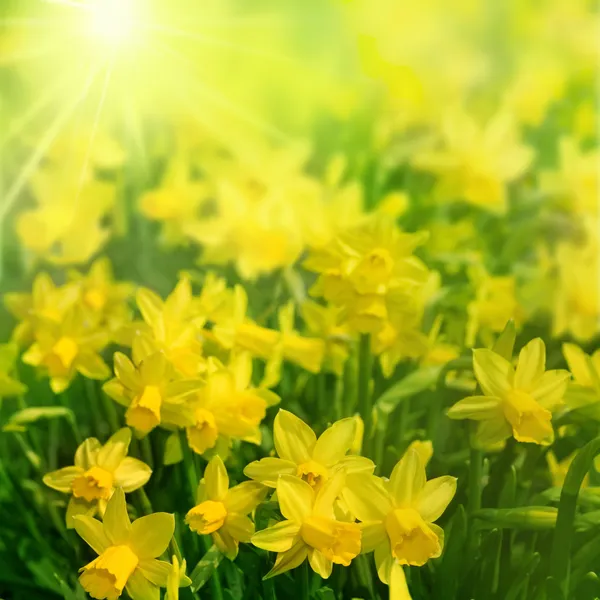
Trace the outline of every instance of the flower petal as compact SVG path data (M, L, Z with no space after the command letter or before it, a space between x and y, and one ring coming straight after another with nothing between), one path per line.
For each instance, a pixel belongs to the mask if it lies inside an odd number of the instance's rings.
M101 449L97 452L97 465L112 472L116 470L123 459L126 457L131 439L131 429L124 427L111 436Z
M169 575L173 569L173 565L168 562L154 559L141 560L138 566L139 569L146 579L157 586L166 588Z
M64 493L71 493L71 486L75 478L83 473L83 469L77 466L68 466L48 473L43 476L43 483L51 488Z
M414 501L423 488L426 481L425 468L418 452L413 449L409 449L395 466L390 477L389 486L390 493L399 506L411 506Z
M373 461L365 457L354 455L349 455L344 457L338 462L338 466L344 469L347 474L353 474L360 473L373 474L375 467Z
M130 536L131 532L131 523L127 511L124 490L117 488L108 502L103 518L104 528L106 534L113 544L117 545L126 543Z
M225 497L227 493L229 485L229 478L223 461L219 455L215 455L209 462L204 472L205 492L208 499L215 501L222 501Z
M379 478L373 475L361 473L347 476L346 481L346 486L343 491L343 496L351 512L361 521L383 521L387 515L393 508L392 502L388 492Z
M403 567L395 561L393 561L389 574L389 583L390 591L389 600L412 600L407 584L405 573Z
M515 388L525 391L530 391L535 383L544 373L546 358L546 351L544 342L539 338L535 338L528 343L520 352L514 380Z
M262 549L275 552L284 552L290 549L293 545L300 531L301 525L295 522L286 520L260 531L255 533L251 539L252 544Z
M159 557L166 550L174 532L175 522L172 514L164 513L156 513L139 518L133 522L130 541L132 547L140 559Z
M274 444L280 458L299 464L306 462L310 459L316 440L316 436L310 427L300 419L290 412L282 409L280 409L274 421Z
M486 449L494 448L511 436L513 430L503 416L498 418L480 422L474 437L474 444L477 448Z
M111 375L111 371L100 355L91 351L86 352L82 352L77 356L76 365L77 370L85 377L97 380L103 380L109 378Z
M454 419L461 419L484 420L496 417L501 409L500 405L501 401L500 398L489 396L471 396L459 401L447 410L447 417Z
M570 373L565 370L551 370L544 373L542 377L537 381L535 387L531 392L531 396L544 408L551 411L558 407L562 402L567 389L568 382L570 378Z
M265 575L263 579L267 579L297 567L304 562L308 554L308 548L303 541L299 541L288 550L288 551L278 554L274 567Z
M242 542L249 542L254 533L255 529L254 524L247 516L235 513L229 513L225 521L226 531L236 540Z
M570 371L578 384L585 387L592 387L593 385L592 378L590 372L590 367L585 353L581 348L574 344L569 343L565 343L562 347L563 354L567 362Z
M86 470L95 465L98 450L101 448L101 444L97 438L88 438L81 443L76 450L74 462L76 466Z
M328 579L332 572L332 561L326 558L319 550L311 548L308 552L308 558L310 565L314 572L324 579Z
M300 478L294 476L284 475L279 477L277 485L277 496L281 512L286 519L292 520L301 523L312 511L315 495L311 486Z
M160 588L147 579L138 567L132 574L127 581L126 588L127 592L132 600L160 600Z
M501 356L488 349L475 349L473 352L473 364L475 375L485 395L491 396L502 397L510 390L514 376L514 372L511 364Z
M366 522L360 523L361 535L361 554L372 552L387 539L387 535L384 523L381 521L377 521L373 522Z
M344 471L340 469L330 478L326 480L318 492L315 497L313 509L313 514L317 514L331 518L334 518L334 504L340 495L346 484L346 475Z
M259 503L264 499L268 491L265 486L257 482L246 481L229 489L224 499L224 503L228 511L240 514L245 515L254 510Z
M110 539L106 535L103 525L100 521L91 517L82 515L75 515L73 519L75 529L80 536L98 555L111 545Z
M417 509L421 516L427 523L431 523L437 520L442 514L456 493L457 481L456 477L446 476L442 476L426 482L417 500Z
M76 498L72 495L67 506L66 517L66 527L72 530L75 526L74 517L78 515L84 515L92 518L96 513L98 509L98 503L95 501L89 502L82 498Z
M126 355L120 352L115 352L113 360L114 362L114 372L120 383L124 385L128 390L137 391L142 385L139 375L134 365Z
M376 568L379 578L383 583L387 585L389 584L391 568L395 561L391 552L389 539L387 539L380 545L375 548L374 557Z
M354 440L356 428L356 420L353 418L347 418L336 422L324 432L318 439L313 449L312 456L314 460L324 465L331 466L335 464L343 458L349 450Z
M295 475L297 471L297 464L293 462L279 458L271 457L267 457L258 461L254 461L246 466L243 473L248 477L264 484L270 487L276 487L279 475Z
M145 485L149 479L152 473L152 469L146 464L140 460L132 457L125 457L114 472L114 486L122 488L124 492L129 493Z

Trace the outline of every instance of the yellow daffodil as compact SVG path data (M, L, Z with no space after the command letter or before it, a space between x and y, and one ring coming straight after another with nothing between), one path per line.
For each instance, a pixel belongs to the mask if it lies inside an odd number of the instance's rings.
M114 400L128 408L125 415L127 424L143 436L157 426L166 424L177 427L184 427L193 423L193 411L187 402L188 397L199 389L202 384L199 380L175 378L172 367L163 353L159 352L146 356L137 366L123 354L116 352L114 358L115 378L106 383L102 389Z
M73 527L75 516L83 514L92 516L98 512L103 516L108 501L112 496L116 488L120 488L127 494L145 485L152 472L149 466L137 459L127 456L131 437L131 429L123 428L116 433L103 445L95 438L88 438L78 447L75 456L75 465L63 468L46 474L43 478L44 483L51 488L71 495L66 514L67 527Z
M553 452L549 451L546 456L547 463L550 473L552 484L555 487L562 488L569 468L575 457L575 452L559 461ZM582 488L589 486L589 475L586 475L582 483ZM596 470L600 463L600 462L597 457L594 462Z
M38 323L48 321L60 323L69 309L77 302L79 295L78 286L72 285L56 286L50 276L46 273L39 273L33 281L31 293L7 293L4 297L4 302L7 308L19 321L12 334L12 339L20 345L31 344L34 340L34 333Z
M361 551L361 534L358 524L336 520L334 514L334 504L345 484L345 473L340 469L328 479L318 491L305 481L290 475L280 475L277 481L277 498L281 512L285 520L257 533L252 536L252 543L257 547L278 553L274 566L264 578L268 578L283 573L300 565L308 558L311 568L324 579L331 575L333 563L349 566L351 562Z
M210 534L216 546L233 561L237 555L240 542L249 542L254 532L254 525L247 515L255 510L256 506L263 500L268 490L259 483L251 481L245 482L229 488L229 480L226 468L220 456L216 456L211 459L206 468L203 479L199 486L196 500L197 505L188 512L185 519L190 529L201 535L206 535Z
M374 464L368 458L352 455L346 456L354 441L356 429L356 421L352 418L343 419L335 423L324 432L318 439L312 429L300 419L288 411L280 409L274 421L274 445L279 457L269 457L250 463L244 470L245 475L270 487L276 487L279 475L290 475L298 477L316 489L320 488L332 475L339 468L349 473L360 472L373 472Z
M3 397L18 396L23 395L27 390L27 386L18 380L15 376L15 365L19 351L18 346L13 342L8 344L0 344L0 401Z
M593 354L588 355L576 344L565 343L562 348L563 354L574 379L568 386L565 396L565 401L570 410L583 409L585 415L600 420L600 350L596 350Z
M435 522L442 514L456 493L456 477L444 476L427 481L423 459L415 449L409 449L394 468L388 482L367 473L349 476L343 495L350 509L359 520L362 534L362 553L373 551L378 575L382 582L390 585L390 597L410 598L410 596L394 595L406 588L402 565L423 566L428 560L441 556L444 540L444 532Z
M507 209L507 185L525 174L531 165L533 157L533 150L520 142L515 124L509 113L498 113L483 128L465 110L450 112L442 121L440 132L441 144L439 149L427 150L418 153L413 160L415 168L437 174L439 178L435 194L441 201L453 201L461 199L475 205L500 214L505 213Z
M252 363L250 356L245 352L232 357L227 368L215 360L209 359L210 366L206 376L206 381L191 400L191 404L194 411L194 422L186 428L187 438L191 448L197 453L202 454L216 445L219 436L229 439L241 439L260 444L261 437L259 426L265 416L267 408L279 402L279 396L265 389L251 387Z
M191 581L186 575L186 560L184 559L180 562L174 554L172 557L171 569L167 577L166 590L166 600L179 600L179 588L190 585Z
M35 334L35 341L23 355L23 362L38 368L48 375L50 379L50 386L55 393L59 393L67 389L77 372L89 378L102 380L110 376L110 371L99 353L109 343L109 337L105 330L89 330L89 324L83 311L80 307L76 306L65 314L61 322L45 321L37 324Z
M545 371L546 354L544 342L540 338L536 338L527 344L521 351L516 369L505 358L488 349L477 349L473 351L473 365L476 378L483 392L482 396L471 396L460 401L448 410L448 416L453 419L472 419L480 422L475 438L476 445L485 448L497 445L512 435L517 441L548 445L554 440L554 431L552 425L552 414L563 402L569 376L566 370L555 370Z
M324 297L327 301L343 309L346 322L351 330L363 333L373 333L381 330L389 320L403 317L407 306L413 306L420 290L427 280L428 272L422 262L412 255L415 248L424 242L424 236L419 234L408 234L400 231L392 219L380 216L369 220L364 224L342 234L325 247L312 250L304 264L306 269L319 273L319 278L311 290L311 295Z
M107 505L103 522L81 514L75 518L75 530L99 556L91 562L80 569L79 581L84 590L93 598L100 600L117 600L125 589L132 600L160 600L160 587L167 586L172 567L171 563L156 559L165 552L174 533L175 523L173 515L166 513L156 513L141 517L132 523L129 518L123 490L118 488ZM179 582L180 586L190 585L191 581L185 577Z
M190 279L184 276L165 301L149 289L143 288L137 291L136 301L147 327L139 329L133 341L133 353L139 361L152 353L162 352L177 371L184 377L194 377L204 370L204 363L199 333L204 323L204 319L194 315Z

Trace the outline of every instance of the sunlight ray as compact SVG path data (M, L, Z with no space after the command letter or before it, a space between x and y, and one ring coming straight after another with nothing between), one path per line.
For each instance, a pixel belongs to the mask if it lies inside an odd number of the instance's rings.
M87 80L80 94L75 96L74 100L66 105L64 109L58 114L45 133L41 138L23 167L18 176L7 192L0 207L0 226L10 210L24 188L33 172L60 131L75 111L80 102L86 97L100 69L98 68L90 68L90 72Z

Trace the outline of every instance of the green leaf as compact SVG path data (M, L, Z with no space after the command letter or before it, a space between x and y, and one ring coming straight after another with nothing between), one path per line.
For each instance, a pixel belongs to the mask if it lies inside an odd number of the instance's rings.
M8 423L4 428L5 431L14 431L15 427L19 428L44 419L51 419L64 417L71 423L75 423L74 413L69 409L65 407L29 407L15 413L9 418Z
M557 518L558 511L555 507L539 506L533 506L529 507L504 509L481 509L475 512L473 516L479 521L478 526L482 529L490 529L501 528L527 530L542 530L554 528Z
M398 406L400 402L432 387L436 382L442 367L437 366L431 366L423 367L406 376L406 377L389 388L379 397L375 403L375 408L385 414L389 414Z
M582 579L576 589L576 591L573 597L579 600L597 600L600 596L600 580L595 572L588 572Z
M336 596L334 591L328 587L322 587L317 590L312 596L317 600L336 600Z
M546 588L547 600L567 600L562 591L559 584L554 577L551 576L546 579Z
M505 327L496 340L492 348L494 352L500 355L509 361L512 361L512 357L513 353L516 336L516 328L513 320L511 319L506 323Z
M198 563L190 575L192 581L191 590L195 592L204 586L209 580L219 565L223 557L223 555L214 544L209 549Z
M506 479L498 501L498 506L502 508L506 508L514 506L516 497L517 476L515 466L512 464L506 475Z
M461 572L461 565L465 559L463 551L467 533L467 516L464 507L460 504L446 531L445 541L445 548L442 556L439 570L439 574L435 582L435 594L431 597L440 598L455 598L459 582L457 577L457 573Z
M514 580L505 597L505 600L518 600L520 593L524 586L528 583L530 575L533 573L539 564L541 558L539 553L534 553L523 565L520 571Z

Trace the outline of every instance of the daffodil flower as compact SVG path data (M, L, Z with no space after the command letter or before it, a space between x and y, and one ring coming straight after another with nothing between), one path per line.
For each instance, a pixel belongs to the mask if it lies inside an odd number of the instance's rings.
M100 600L117 600L125 590L133 600L160 600L160 587L167 587L172 568L171 563L156 559L166 551L174 532L175 522L172 514L164 513L155 513L140 518L131 523L127 511L124 492L119 487L108 502L103 522L88 516L78 515L75 519L75 530L99 556L80 570L79 581L86 592L93 598ZM179 582L180 586L190 585L191 581L185 575Z
M391 598L399 590L406 589L402 565L421 566L431 559L440 556L443 548L444 536L443 530L433 522L441 516L456 492L456 478L448 476L438 477L427 482L423 460L416 449L409 449L394 468L388 482L367 473L349 476L343 492L343 497L351 511L359 519L362 535L362 553L373 551L378 575L382 582L389 585Z
M206 468L203 479L199 485L196 499L197 505L188 512L185 519L191 530L201 535L211 535L214 543L232 561L237 555L240 542L249 542L254 532L254 523L247 517L266 496L267 490L263 485L249 480L229 489L229 478L222 460L218 455L211 459Z
M279 475L289 475L298 477L317 489L328 480L336 469L341 468L348 473L361 472L373 473L374 465L369 459L359 456L346 456L354 441L357 422L351 417L336 422L318 438L310 427L300 419L288 411L280 409L274 421L274 445L279 457L269 457L250 463L244 470L245 475L270 487L276 487Z
M66 514L67 527L71 528L74 524L74 517L81 514L92 516L98 512L102 515L116 487L128 493L140 488L149 480L152 471L148 465L135 458L127 456L131 437L131 430L125 427L117 432L103 445L95 438L88 438L76 449L74 465L45 474L43 480L46 485L58 491L71 495Z
M39 368L49 376L51 388L55 393L59 393L67 389L78 371L87 378L103 380L110 376L110 371L99 353L108 344L109 336L105 331L97 329L91 329L81 308L76 306L65 314L61 322L45 321L38 324L35 331L35 341L23 355L22 359L25 363Z
M198 380L174 379L172 368L163 353L159 352L146 356L137 367L124 354L117 352L114 356L114 365L116 377L105 384L103 389L115 401L127 407L126 422L140 434L145 435L157 426L164 424L180 427L191 425L194 421L193 410L185 400L203 384Z
M0 399L4 397L17 396L23 395L27 390L27 386L22 383L14 376L15 366L19 351L18 346L13 342L8 344L0 344Z
M171 568L167 577L166 590L166 600L179 600L179 587L185 587L191 584L191 580L186 575L186 560L184 559L180 562L174 554L172 558Z
M286 519L252 536L252 543L259 548L278 553L274 566L265 577L265 579L285 572L302 564L307 557L312 569L323 578L329 578L334 563L349 566L351 562L361 551L361 536L359 524L335 520L334 505L345 484L345 473L339 469L318 491L300 478L289 475L280 475L277 481L277 498L281 512Z
M555 370L545 371L546 356L544 343L539 337L530 342L521 350L516 371L509 361L491 350L485 349L477 349L473 351L473 363L475 375L484 395L464 398L449 409L448 416L454 419L471 419L480 421L475 438L476 445L485 448L496 446L512 435L517 441L548 445L554 440L554 431L552 425L552 412L562 404L570 374L564 370Z

